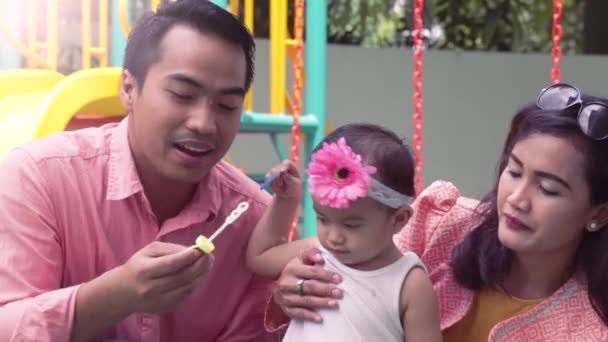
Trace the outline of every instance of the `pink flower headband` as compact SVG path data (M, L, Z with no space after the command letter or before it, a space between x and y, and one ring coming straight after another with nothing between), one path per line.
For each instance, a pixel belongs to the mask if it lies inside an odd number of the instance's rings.
M353 152L342 136L336 143L323 143L322 148L312 155L312 159L307 170L309 178L310 193L320 200L320 204L336 208L347 208L352 201L368 196L391 208L399 208L410 203L412 198L396 191L369 176L377 171L375 167L363 164L361 156Z

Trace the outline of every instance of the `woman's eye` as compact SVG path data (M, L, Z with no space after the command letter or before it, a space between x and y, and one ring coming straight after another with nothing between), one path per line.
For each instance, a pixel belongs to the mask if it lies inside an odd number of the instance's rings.
M508 174L513 178L517 178L521 176L521 172L517 170L512 169L508 169L510 170L507 170Z
M542 193L548 196L555 196L559 195L559 192L548 187L547 186L540 183L538 186Z

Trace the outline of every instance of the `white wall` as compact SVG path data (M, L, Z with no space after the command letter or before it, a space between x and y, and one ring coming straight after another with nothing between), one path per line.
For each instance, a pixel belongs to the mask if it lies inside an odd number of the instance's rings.
M467 195L477 197L486 192L493 182L495 166L513 112L528 101L534 101L540 89L549 84L550 56L535 54L528 55L467 52L426 51L425 56L424 156L425 160L424 178L427 184L436 179L451 180ZM328 50L327 113L331 127L353 121L367 121L388 126L411 139L412 133L412 55L409 49L370 49L342 46L330 46ZM608 57L576 56L565 56L562 64L563 80L574 84L584 91L595 95L608 96ZM247 136L238 136L231 153L234 162L252 171L264 172L278 160L266 136ZM254 111L268 111L269 46L267 41L261 39L258 43L257 66L254 97ZM250 148L260 152L251 153Z

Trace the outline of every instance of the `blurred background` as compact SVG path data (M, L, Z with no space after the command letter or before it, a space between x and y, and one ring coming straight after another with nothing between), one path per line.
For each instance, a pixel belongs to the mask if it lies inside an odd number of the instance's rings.
M425 186L438 179L453 181L466 196L481 197L493 184L496 162L512 115L516 109L535 98L542 88L558 80L574 84L584 92L608 97L608 0L254 0L225 0L216 2L240 18L254 33L257 43L257 71L253 89L247 101L242 130L226 159L257 179L281 159L297 154L305 165L311 147L334 127L348 122L365 121L386 125L403 135L418 153L420 183ZM17 144L58 131L118 121L124 113L117 98L118 79L128 32L137 20L163 2L158 0L0 0L0 157ZM292 130L293 114L301 116L301 132ZM302 147L296 151L291 150L294 142Z

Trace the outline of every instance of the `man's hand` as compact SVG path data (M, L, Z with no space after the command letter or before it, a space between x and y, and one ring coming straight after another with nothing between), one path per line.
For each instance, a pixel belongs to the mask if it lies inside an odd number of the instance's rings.
M203 282L213 263L213 256L203 254L196 249L175 244L159 242L153 242L137 252L124 264L82 285L77 294L74 324L72 332L71 341L75 342L86 341L96 338L104 331L134 312L142 312L160 314L170 311L180 303L196 288Z
M123 265L117 268L115 275L116 286L123 289L129 308L129 312L143 312L161 314L171 310L183 300L196 288L200 285L211 268L213 261L213 255L206 255L195 249L175 244L157 242L153 242L136 253Z
M300 258L296 258L289 262L283 271L278 281L278 285L273 294L274 301L279 305L285 314L291 318L296 318L318 322L322 321L321 316L313 310L320 308L334 308L338 306L338 301L342 296L342 291L330 283L336 284L341 281L341 277L337 274L323 269L319 265L323 264L323 260L320 255L318 249L311 249L304 252ZM303 295L297 293L297 283L300 279L304 279L303 286Z

